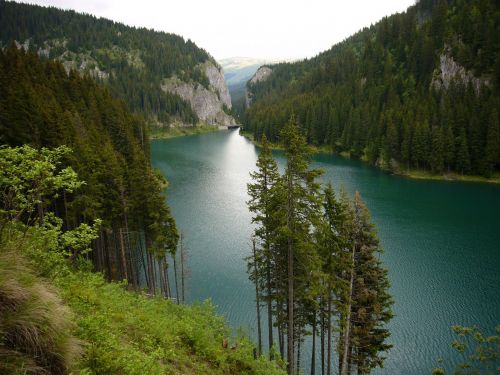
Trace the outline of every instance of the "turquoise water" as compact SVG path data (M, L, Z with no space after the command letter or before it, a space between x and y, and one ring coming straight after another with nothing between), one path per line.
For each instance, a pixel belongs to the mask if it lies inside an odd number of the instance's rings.
M500 321L500 186L482 184L411 180L387 174L360 162L327 155L316 155L313 165L324 169L323 181L331 181L337 189L342 184L351 195L358 189L370 209L384 250L382 258L389 272L396 316L390 323L392 350L388 353L385 367L374 374L428 375L440 357L455 361L460 360L449 347L453 337L450 331L452 325L477 325L490 333ZM151 148L153 164L167 176L169 181L168 200L179 227L183 231L190 254L191 278L189 282L189 301L210 299L233 327L244 327L251 335L255 335L254 289L248 280L244 258L250 254L251 216L246 207L246 185L255 166L258 150L236 131L223 131L215 133L153 141ZM275 153L282 168L285 162L281 153Z

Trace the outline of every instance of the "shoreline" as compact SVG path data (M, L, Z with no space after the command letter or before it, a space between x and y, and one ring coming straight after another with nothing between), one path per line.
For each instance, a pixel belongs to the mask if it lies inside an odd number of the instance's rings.
M164 129L156 128L150 129L149 139L151 140L168 139L185 136L201 134L225 130L225 127L211 125L201 124L203 125L187 126L181 126Z
M393 171L376 166L374 167L380 170L396 176L417 180L439 181L452 182L468 182L492 184L500 184L500 174L498 173L491 178L487 178L483 176L475 175L463 175L453 172L441 175L433 174L429 171L412 169L406 170ZM308 145L311 147L313 154L324 154L333 155L348 159L351 159L347 153L335 153L331 151L328 146L324 145L319 147ZM255 141L252 134L240 131L240 135L241 135L260 148L262 143ZM270 148L273 150L283 150L283 148L279 145L269 142ZM367 164L372 165L362 159L355 159Z

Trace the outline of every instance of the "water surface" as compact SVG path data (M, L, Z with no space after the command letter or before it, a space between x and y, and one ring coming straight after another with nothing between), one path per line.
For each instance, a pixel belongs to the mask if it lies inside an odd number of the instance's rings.
M500 186L481 184L414 180L393 176L360 162L329 155L316 155L313 166L326 170L322 182L331 181L337 189L342 184L351 195L358 189L371 211L384 250L383 261L389 272L396 316L390 323L392 349L389 353L384 369L373 371L377 374L428 375L440 357L458 360L449 346L453 337L449 329L453 325L477 325L490 333L500 321ZM190 254L191 277L188 296L190 301L211 299L232 327L244 327L254 336L255 322L254 289L248 280L244 258L250 254L251 216L246 206L248 198L246 191L250 171L254 170L258 149L234 130L221 132L153 141L151 148L153 164L165 174L169 181L168 200L179 228L183 231ZM281 168L285 162L281 153L275 153Z

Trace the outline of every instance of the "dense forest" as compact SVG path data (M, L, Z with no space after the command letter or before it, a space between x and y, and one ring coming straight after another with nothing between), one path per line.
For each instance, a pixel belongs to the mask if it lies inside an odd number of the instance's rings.
M0 131L2 144L17 146L27 144L39 149L43 147L52 148L64 145L73 151L65 153L61 163L72 167L85 183L76 194L66 193L51 202L39 201L39 217L50 211L63 220L65 229L75 228L81 223L90 223L97 219L103 220L101 237L104 238L107 231L130 233L135 232L140 233L148 250L148 260L153 252L163 263L166 251L175 252L178 238L176 226L162 193L166 185L164 178L150 167L148 138L144 119L130 113L122 101L114 99L108 91L89 77L82 77L74 71L67 74L60 62L52 61L43 61L35 54L12 47L0 52ZM97 241L95 245L96 253L107 257L100 267L111 277L121 278L126 271L115 272L116 262L108 256L114 240L105 244ZM149 269L148 285L154 290L153 271ZM121 267L130 268L127 262L122 262ZM139 283L137 275L129 281Z
M192 81L207 86L208 80L203 71L197 65L211 59L207 52L179 36L147 29L130 27L110 20L74 12L0 0L0 45L7 46L13 41L17 41L27 49L49 58L59 60L67 66L86 72L105 82L114 96L123 99L132 111L143 114L147 119L167 123L176 119L186 123L195 124L198 120L190 105L175 94L163 92L160 87L161 80L175 75L187 82Z
M246 84L252 103L245 116L245 128L259 140L265 133L271 142L278 141L281 128L293 112L311 144L329 146L336 152L348 154L395 171L419 169L438 174L450 172L490 176L500 169L500 124L498 108L500 101L500 23L498 2L491 0L421 0L405 12L387 17L313 58L299 62L269 65L273 71L269 79L253 84Z

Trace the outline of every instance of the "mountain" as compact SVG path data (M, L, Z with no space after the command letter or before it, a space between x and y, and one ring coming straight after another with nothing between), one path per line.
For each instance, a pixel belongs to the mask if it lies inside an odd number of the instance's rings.
M258 139L265 133L269 139L276 141L283 126L293 113L312 145L327 145L337 152L360 158L396 172L407 173L415 169L434 174L441 174L450 172L490 176L497 173L500 167L500 131L498 107L500 100L500 40L499 3L492 0L421 0L405 12L387 17L313 58L293 63L274 64L266 66L266 73L261 69L247 85L251 105L245 112L244 127Z
M212 125L234 123L234 119L225 113L230 113L231 104L220 66L216 62L206 51L198 47L192 42L176 35L142 28L131 27L109 20L75 12L11 2L0 0L0 46L7 46L14 42L17 46L35 52L42 57L58 60L63 64L66 70L75 69L82 74L87 74L107 85L114 96L123 99L132 110L145 116L150 124L155 124L160 126L174 123L183 124L195 124L201 121ZM173 81L178 82L193 89L191 95L186 94L186 90L177 90L180 84L173 86L165 83Z
M269 60L252 58L250 57L234 57L218 60L218 62L222 67L224 72L224 76L228 86L234 108L235 113L241 115L245 109L246 82L251 78L261 65L272 63L273 61Z

